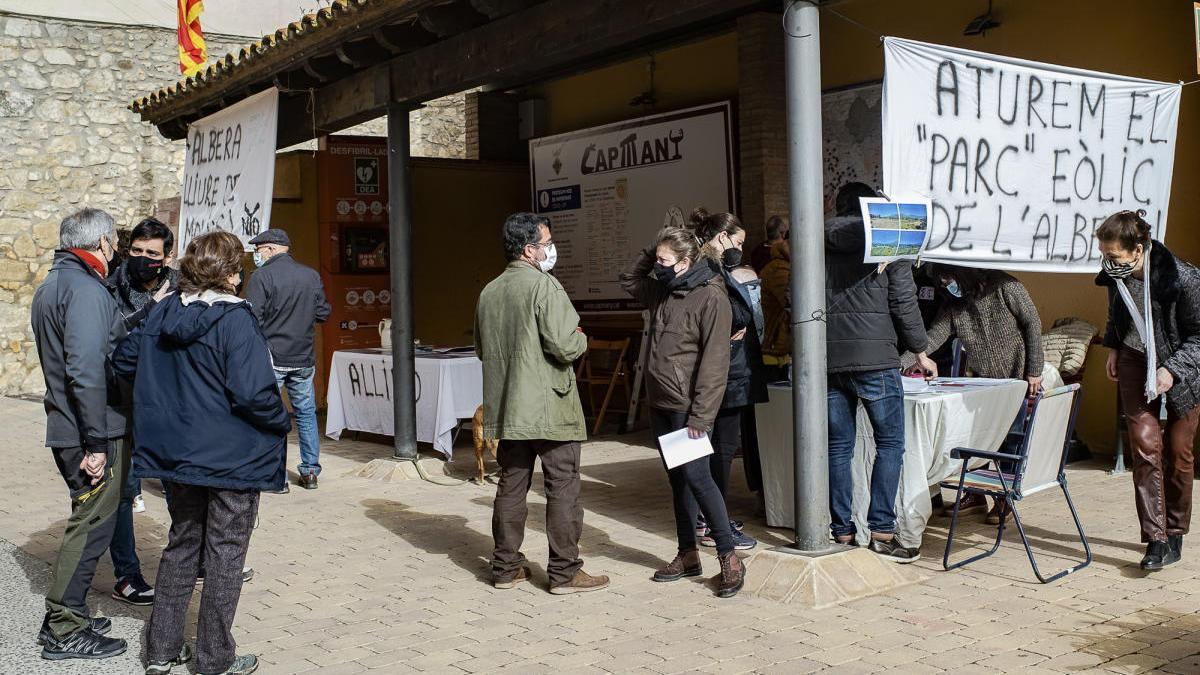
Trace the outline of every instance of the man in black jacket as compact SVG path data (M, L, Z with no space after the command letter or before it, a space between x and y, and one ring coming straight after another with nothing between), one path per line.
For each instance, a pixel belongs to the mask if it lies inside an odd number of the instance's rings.
M829 484L832 535L841 543L853 542L856 532L851 510L853 487L851 464L855 446L857 406L861 400L874 431L876 455L871 473L869 519L871 551L894 561L907 564L919 558L919 550L903 547L895 536L895 502L900 479L904 449L903 387L900 378L900 352L916 352L918 363L929 375L936 375L936 365L925 354L927 339L919 308L910 263L900 260L883 267L864 263L864 234L858 198L876 196L873 189L861 183L851 183L838 190L835 216L825 225L829 436Z
M61 221L59 246L50 272L35 293L30 316L45 382L46 440L70 493L71 512L46 595L47 614L38 637L44 659L105 658L121 654L127 649L126 641L104 637L113 624L107 618L92 618L85 603L98 560L113 539L115 515L128 469L130 448L126 436L129 402L128 387L114 376L108 359L126 330L111 289L104 281L115 252L117 238L113 218L103 211L85 208Z
M246 296L268 339L278 386L286 390L295 416L300 448L299 481L305 489L316 489L321 468L319 462L319 442L313 381L315 370L314 337L313 323L326 321L330 312L319 274L314 270L296 261L290 254L290 239L284 230L272 227L249 241L255 246L254 261L260 269L252 275L247 287Z

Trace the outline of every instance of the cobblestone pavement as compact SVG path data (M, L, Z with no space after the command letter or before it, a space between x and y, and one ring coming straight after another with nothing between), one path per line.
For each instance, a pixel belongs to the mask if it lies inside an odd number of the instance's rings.
M546 593L543 499L535 484L525 549L535 569L534 582L501 592L487 584L492 487L469 483L448 487L417 481L382 483L349 475L367 461L390 453L386 444L349 441L323 444L321 489L265 496L248 557L257 577L245 586L234 631L241 650L263 655L265 673L435 672L440 673L770 672L1008 672L1200 673L1200 559L1187 547L1184 562L1150 576L1136 568L1141 555L1129 476L1108 477L1100 464L1071 467L1069 479L1096 557L1091 567L1047 587L1036 583L1018 540L1009 536L997 556L964 571L942 572L940 562L947 521L935 518L927 532L921 566L929 581L831 609L806 611L752 598L716 599L702 579L670 584L650 583L651 570L673 554L673 522L662 467L642 436L594 441L584 447L584 530L581 546L588 572L612 575L609 591L559 597ZM150 612L107 600L114 579L106 556L95 579L93 601L117 622L115 633L133 640L129 654L109 662L46 667L33 645L46 578L64 526L66 502L51 456L41 447L43 417L40 404L0 398L0 427L6 430L0 462L16 469L0 496L0 545L0 631L0 673L140 672L138 631ZM1050 569L1058 569L1074 551L1068 512L1060 500L1042 494L1023 508L1031 537ZM145 482L147 513L135 515L140 554L150 580L166 536L167 514L157 483ZM767 529L753 518L754 501L743 491L733 498L730 509L765 546L786 543L788 532ZM462 447L449 473L468 476L474 453ZM983 526L965 528L965 541L985 542ZM708 575L718 571L714 556L704 553Z

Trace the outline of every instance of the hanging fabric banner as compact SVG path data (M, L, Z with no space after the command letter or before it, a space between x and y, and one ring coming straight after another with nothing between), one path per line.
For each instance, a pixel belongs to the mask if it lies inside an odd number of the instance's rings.
M273 190L278 116L278 89L271 88L191 124L188 130L179 226L179 252L183 252L192 238L209 231L224 230L238 235L247 251L252 249L247 242L269 226Z
M1144 209L1159 241L1165 235L1181 89L1180 85L1100 73L886 37L883 97L883 175L885 195L894 200L932 200L927 247L921 258L977 267L1048 272L1096 272L1100 257L1093 233L1103 220L1116 211Z

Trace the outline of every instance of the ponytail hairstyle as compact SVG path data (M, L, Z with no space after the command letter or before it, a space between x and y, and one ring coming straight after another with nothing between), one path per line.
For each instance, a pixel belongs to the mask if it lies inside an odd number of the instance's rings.
M1128 210L1118 212L1107 218L1095 232L1095 236L1099 241L1107 243L1117 242L1122 249L1133 252L1140 243L1144 250L1148 250L1151 242L1151 226L1145 221L1146 211L1138 208L1137 212Z
M702 244L700 255L719 262L722 254L717 251L714 242L715 238L723 233L730 237L744 231L740 221L735 215L727 212L711 214L702 206L693 211L690 217L690 222L696 237Z
M681 227L668 226L659 231L657 238L658 245L666 245L676 257L678 262L684 259L690 260L693 266L697 263L700 255L700 243L696 236L691 230Z

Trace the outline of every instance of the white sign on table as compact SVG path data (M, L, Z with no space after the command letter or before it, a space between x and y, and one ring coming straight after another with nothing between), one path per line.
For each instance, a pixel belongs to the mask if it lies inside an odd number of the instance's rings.
M211 231L224 230L237 235L248 252L251 248L247 242L269 226L273 191L278 117L278 90L272 87L189 125L179 220L179 251L183 252L192 238Z
M1180 85L1095 72L886 37L883 100L883 191L893 199L929 198L933 203L927 248L921 258L971 266L1030 271L1095 273L1101 258L1093 233L1104 218L1121 209L1144 209L1159 241L1165 235L1181 90Z

